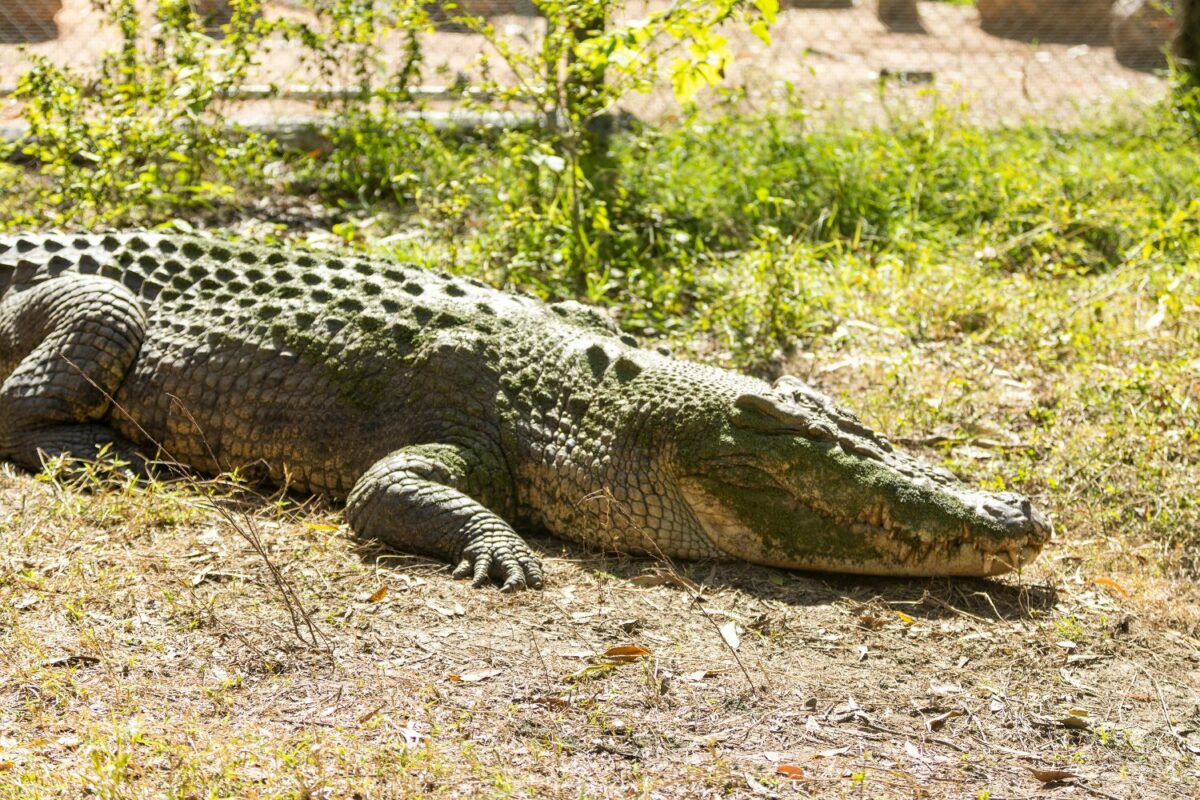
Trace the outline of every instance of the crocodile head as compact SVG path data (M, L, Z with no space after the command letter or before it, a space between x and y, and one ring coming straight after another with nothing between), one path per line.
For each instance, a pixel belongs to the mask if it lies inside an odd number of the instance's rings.
M712 544L731 557L788 568L895 576L981 576L998 574L1029 564L1051 535L1051 524L1020 494L980 492L963 484L949 472L896 450L885 438L797 378L784 377L769 390L742 392L720 416L719 429L683 437L675 459L679 490Z

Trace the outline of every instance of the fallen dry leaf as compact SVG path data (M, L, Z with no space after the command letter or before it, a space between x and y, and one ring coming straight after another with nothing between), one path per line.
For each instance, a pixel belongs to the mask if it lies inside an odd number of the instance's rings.
M564 678L567 682L577 682L594 678L609 674L620 667L651 656L651 652L647 649L636 645L613 646L603 653L591 658L592 663L569 675Z
M636 586L649 587L668 585L688 589L694 592L699 592L700 588L698 584L680 575L672 573L661 574L641 575L632 578L628 581Z
M190 583L192 587L196 587L205 582L224 582L238 580L245 581L249 578L244 574L212 570L204 570L192 576Z
M1064 668L1059 670L1059 675L1063 682L1075 688L1093 695L1098 691L1078 680L1066 669Z
M960 709L954 709L938 715L926 721L927 729L932 732L940 730L949 719L958 716L963 716L966 712Z
M430 600L426 600L425 603L426 606L440 615L445 617L464 616L466 612L460 604L455 602L452 608L447 608L439 605Z
M733 621L729 621L719 626L720 635L730 649L736 651L740 646L740 639L737 632L737 624Z
M814 758L831 758L847 754L852 749L848 746L839 748L823 750L818 752L813 755Z
M39 602L39 596L31 592L21 596L11 602L12 607L19 610L29 608Z
M1113 589L1123 597L1128 598L1132 597L1131 593L1115 581L1105 577L1091 579L1090 583L1100 586Z
M756 780L747 773L743 773L743 776L753 793L760 796L773 797L777 796L761 783Z
M965 690L961 685L953 683L946 683L930 682L927 694L931 696L944 697L948 697L960 694Z
M464 682L468 683L479 682L495 677L501 674L503 670L495 669L486 669L464 672L458 675L453 674L449 676L449 680L455 682Z
M418 730L413 720L409 719L406 723L404 727L398 730L403 737L407 747L415 747L419 745L421 741L425 736L422 732Z
M63 667L71 667L92 666L100 663L100 659L96 657L87 655L68 655L53 659L41 663L40 666L44 668Z
M1059 720L1060 724L1068 728L1081 730L1085 730L1090 727L1090 723L1086 715L1080 716L1076 715L1072 712Z
M883 627L887 624L888 620L884 618L867 613L863 613L858 616L857 621L860 626L872 630L877 630Z
M304 526L306 529L318 532L335 532L338 530L338 526L329 524L319 523L305 523Z
M634 645L614 646L605 651L603 657L608 659L630 661L651 656L650 651L642 647Z
M1035 778L1043 783L1047 783L1051 782L1078 778L1076 774L1067 771L1054 769L1050 770L1041 770L1033 767L1025 766L1032 773Z
M555 651L555 655L566 658L586 659L593 657L593 652L590 650L578 648Z

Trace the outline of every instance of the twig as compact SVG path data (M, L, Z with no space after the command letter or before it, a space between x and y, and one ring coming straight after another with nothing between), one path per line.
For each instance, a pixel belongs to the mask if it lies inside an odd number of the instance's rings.
M914 601L913 605L918 605L927 601L961 616L975 621L980 623L991 624L992 621L969 612L960 609L933 595L926 589L919 601ZM892 605L906 604L897 601L885 601Z
M387 706L387 703L380 703L369 711L363 714L361 714L355 719L359 725L364 724Z
M717 633L719 639L733 657L751 689L756 690L757 686L737 651L725 637L721 630L721 626L703 604L703 597L702 593L695 583L683 577L669 557L664 554L653 539L643 533L643 540L653 542L658 557L665 566L667 571L675 578L677 583L685 588L691 598L693 603L701 612Z
M246 541L265 564L284 602L296 638L306 645L315 648L324 645L326 650L332 652L324 635L318 628L293 587L270 557L262 543L252 517L242 512L240 521L231 510L212 503L212 508ZM221 466L198 422L187 407L175 395L167 395L195 428L205 449L213 463ZM307 631L308 639L301 629L301 621Z
M1123 800L1123 799L1093 787L1087 782L1083 780L1078 780L1076 784L1088 792L1096 796L1110 800Z
M978 592L973 592L971 596L983 596L992 610L997 620L1002 622L1005 618L1001 615L991 597L987 592L977 591ZM960 587L956 586L955 589L964 600L969 600Z
M1164 723L1168 731L1174 740L1176 746L1180 753L1186 753L1183 743L1183 736L1176 731L1170 720L1169 710L1162 692L1160 685L1150 672L1141 663L1135 664L1140 671L1144 674L1151 683L1154 688L1163 715Z
M907 739L912 735L898 730L889 728L861 719L855 719L856 724L867 729ZM924 741L928 741L945 746L962 753L967 753L969 750L941 737L928 736L923 738Z
M702 596L698 593L694 592L688 587L689 594L692 598L694 604L712 625L716 631L720 640L730 652L746 679L752 690L757 688L751 676L736 650L725 638L721 631L720 626L703 605ZM686 583L682 584L686 587Z

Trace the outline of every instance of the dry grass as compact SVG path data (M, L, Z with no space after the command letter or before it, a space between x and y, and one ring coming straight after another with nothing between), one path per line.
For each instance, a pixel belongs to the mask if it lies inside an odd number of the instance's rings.
M1200 526L1200 284L1192 216L1180 223L1145 212L1146 239L1171 245L1093 273L1039 272L1025 262L984 264L932 248L907 261L856 253L799 273L809 302L827 307L836 328L815 328L809 351L774 364L814 380L877 426L979 485L1024 490L1052 515L1059 533L1040 560L1021 575L993 581L896 581L790 573L745 565L682 564L686 579L634 579L661 569L653 561L608 557L545 538L532 540L547 562L548 589L514 596L469 589L440 564L380 551L347 535L338 511L277 498L246 503L207 483L81 491L10 471L0 472L0 795L6 797L672 797L783 796L901 798L1185 798L1200 795L1200 593L1195 584ZM280 597L275 568L320 629L315 645L297 637L293 612ZM735 310L757 308L737 292L767 292L749 275L727 294ZM623 645L643 648L644 658L602 658ZM1056 769L1075 775L1045 786L1034 772ZM1122 164L1167 165L1138 149ZM692 343L710 361L729 342ZM1104 205L1111 217L1138 216L1128 206ZM1047 245L1070 255L1066 232ZM1105 181L1091 195L1114 195ZM256 532L262 553L243 534Z
M533 540L548 564L548 589L514 596L471 589L438 564L382 551L348 537L336 511L277 499L249 503L225 498L215 484L81 491L5 470L0 477L0 797L655 797L777 796L938 798L1191 797L1200 791L1200 594L1177 562L1112 533L1068 490L1043 497L1067 529L1034 567L1019 576L993 581L896 581L798 574L744 565L685 565L700 595L681 580L630 580L660 570L653 562L593 554L548 538ZM820 353L827 388L857 393L872 416L900 421L922 394L898 397L881 377L873 392L858 385L877 362L865 344L842 354L856 370ZM300 641L266 563L243 535L257 530L267 557L293 587L321 632L317 647ZM1015 380L996 375L977 384L970 401L1004 426ZM930 387L962 354L933 350L906 358L904 376ZM977 440L954 446L951 459L969 473L988 474L990 446ZM646 658L602 659L610 647L644 647ZM1034 770L1066 769L1076 777L1043 785ZM718 629L730 622L740 644L735 653ZM1034 393L1080 388L1035 386Z

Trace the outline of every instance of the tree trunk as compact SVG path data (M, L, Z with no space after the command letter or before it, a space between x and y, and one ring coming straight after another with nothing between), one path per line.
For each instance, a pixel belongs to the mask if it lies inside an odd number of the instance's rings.
M925 33L916 0L878 0L877 7L877 17L890 32Z
M1200 0L1180 0L1177 8L1179 12L1178 33L1175 42L1175 52L1180 60L1180 65L1187 75L1192 86L1200 87Z

